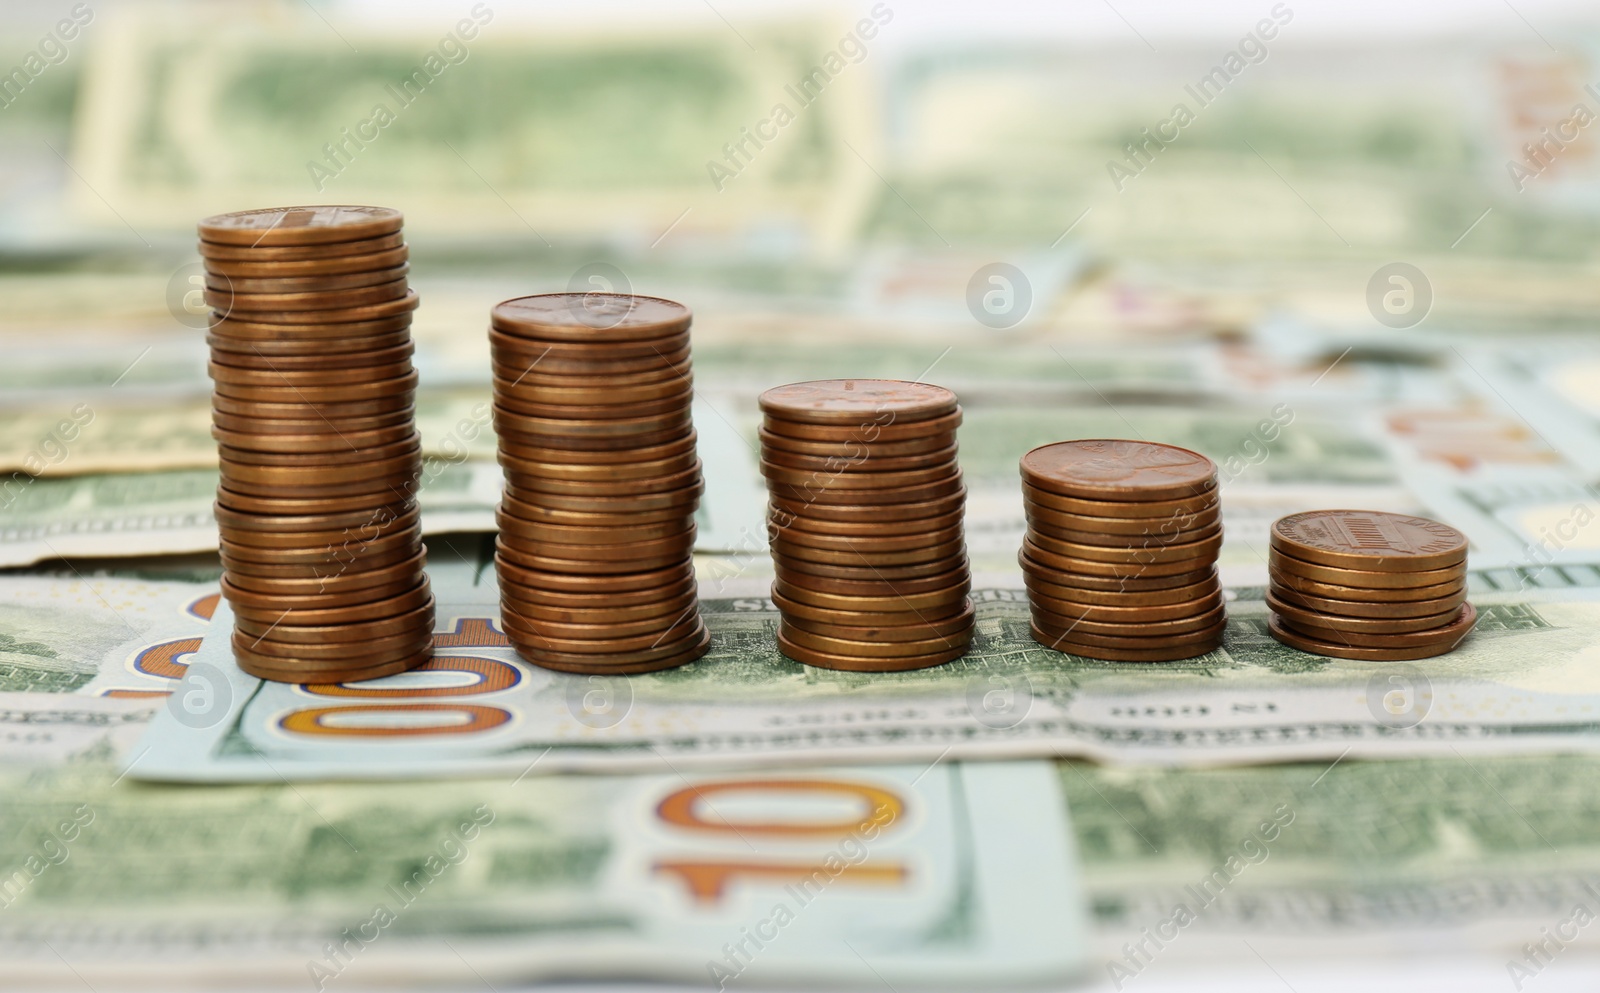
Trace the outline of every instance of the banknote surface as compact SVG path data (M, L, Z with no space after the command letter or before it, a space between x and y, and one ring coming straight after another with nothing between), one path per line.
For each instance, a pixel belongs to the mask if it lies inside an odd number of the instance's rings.
M780 773L583 778L538 776L409 785L261 786L212 790L114 785L100 767L7 778L0 813L0 941L10 982L125 982L151 976L336 988L340 978L353 985L529 981L545 978L657 978L701 986L895 983L920 986L1062 982L1077 972L1087 949L1086 920L1067 809L1049 763L1034 762L826 768ZM1026 843L1008 838L1011 825L1030 824Z

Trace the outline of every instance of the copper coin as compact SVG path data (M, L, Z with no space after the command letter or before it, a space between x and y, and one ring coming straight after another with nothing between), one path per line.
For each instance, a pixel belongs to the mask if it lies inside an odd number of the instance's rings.
M415 501L407 500L349 512L295 516L273 515L236 511L219 504L213 506L213 515L220 527L226 527L236 533L247 530L268 537L294 537L308 533L332 533L366 535L382 533L416 525L420 515ZM250 543L263 544L260 539Z
M944 388L925 384L892 380L849 379L813 381L786 385L767 390L757 400L767 417L808 424L855 425L881 418L884 425L931 419L954 412L958 406L955 394Z
M322 665L333 663L359 669L410 655L423 648L431 646L432 636L429 630L408 632L358 645L343 643L313 644L258 638L234 631L232 640L235 652L247 652L264 663Z
M278 642L304 644L364 642L402 634L424 633L431 637L434 621L434 601L430 595L420 606L385 617L340 624L309 624L292 613L281 622L263 623L243 617L235 616L236 630L251 638L260 638Z
M844 549L819 548L791 543L782 539L771 542L772 552L791 566L796 562L878 569L889 567L914 565L963 556L965 548L960 529L954 530L954 536L936 544L896 550Z
M830 491L847 490L878 490L883 489L908 490L956 478L960 470L954 463L946 462L936 466L913 470L874 472L791 470L762 461L760 465L761 474L775 484Z
M692 391L684 389L679 396L657 401L616 406L560 406L522 401L497 389L493 393L495 407L509 415L534 418L547 422L554 421L587 423L608 420L627 420L637 424L642 419L676 415L680 422L688 419L689 407Z
M1146 608L1163 608L1175 605L1186 605L1199 599L1213 595L1222 589L1214 568L1195 581L1165 588L1145 589L1089 589L1053 583L1029 573L1024 573L1024 581L1031 598L1041 598L1061 607L1056 612L1071 615L1075 613L1068 605L1083 607Z
M569 558L546 553L563 550L540 545L526 552L502 537L498 553L503 560L528 570L582 576L602 577L610 575L657 571L690 561L692 542L680 540L651 543L652 549L627 558L601 559L591 555L581 558ZM565 546L590 549L596 546Z
M684 377L640 386L615 385L593 388L563 388L523 382L514 384L497 378L492 383L496 396L506 398L519 409L536 415L549 416L544 410L563 411L639 407L636 414L641 417L652 409L669 403L684 404L693 399L692 377Z
M1221 531L1218 527L1208 536L1177 544L1143 544L1135 546L1120 546L1088 545L1059 540L1034 530L1029 531L1027 541L1037 548L1056 556L1122 564L1147 565L1207 558L1214 559L1220 550L1222 541Z
M382 417L392 419L398 414L411 414L414 410L414 394L408 391L387 395L381 395L369 399L332 402L316 402L295 398L293 402L272 402L248 399L237 399L215 391L212 397L212 412L252 419L298 421L325 421ZM238 430L249 430L248 425Z
M876 444L882 442L902 442L953 433L962 422L962 411L958 406L953 412L924 420L897 419L892 413L877 414L860 423L803 423L769 415L764 419L762 427L767 433L802 441Z
M302 419L279 419L226 413L212 409L212 420L214 427L235 435L267 439L270 435L274 440L278 436L301 437L328 435L335 436L394 429L408 431L413 430L414 409L407 407L384 414L350 417L341 416L337 421L315 413L316 407Z
M278 566L314 565L369 568L376 557L401 552L400 559L416 553L420 545L420 533L414 528L403 528L367 537L339 533L331 540L313 544L293 547L252 545L241 543L225 542L219 553L236 562Z
M494 414L495 433L501 443L521 448L547 449L596 456L624 453L632 457L639 453L678 443L694 435L692 423L684 423L663 430L648 433L610 437L565 437L524 433L516 429L515 416L496 410Z
M960 519L943 528L905 534L883 535L854 534L843 536L811 533L797 529L780 529L774 540L787 544L849 552L869 553L915 549L933 545L942 545L958 539L963 535Z
M789 486L768 480L769 498L775 503L781 501L809 508L815 505L828 505L843 507L907 504L920 504L965 492L959 469L953 476L927 484L897 488L888 487L872 489L837 489Z
M407 312L368 321L350 322L325 322L308 324L256 323L233 317L213 319L207 338L250 345L297 344L303 347L333 347L333 342L397 335L409 335L412 319Z
M231 604L257 610L320 610L353 607L380 602L408 593L415 588L422 574L419 570L407 575L401 575L394 581L383 585L301 595L263 593L241 588L231 582L225 573L220 580L223 594Z
M690 610L663 618L661 630L628 637L585 639L555 637L513 615L502 616L502 622L508 633L550 655L588 656L591 663L610 658L620 661L649 661L653 657L670 656L681 650L685 642L697 641L706 630L697 612Z
M775 588L770 594L773 603L791 623L802 622L864 628L891 628L907 626L936 626L970 611L972 606L969 600L963 599L949 602L939 607L915 611L879 612L848 611L819 607L789 599Z
M498 398L495 404L496 424L503 418L518 433L537 436L582 438L599 437L628 440L638 443L633 436L643 435L692 427L689 411L685 409L634 417L576 419L533 416L509 409Z
M692 514L703 492L703 483L696 482L673 491L657 493L639 493L621 496L590 496L568 495L526 490L514 485L507 485L503 491L504 497L526 507L587 513L606 514L646 513L674 509L685 514Z
M1221 523L1220 507L1216 504L1205 510L1153 518L1120 518L1094 517L1029 505L1025 503L1025 511L1030 526L1053 533L1057 531L1099 535L1109 539L1116 538L1123 541L1132 541L1146 536L1163 537L1178 533L1207 529Z
M804 647L792 641L780 630L778 637L779 652L792 660L814 667L845 671L872 672L907 671L935 666L962 657L969 649L969 644L964 644L934 653L894 658L871 658L839 655Z
M390 208L352 205L324 205L258 209L211 216L199 221L199 236L207 242L253 247L320 245L379 237L399 231L403 222L402 212Z
M969 574L964 565L957 566L919 577L893 580L878 578L874 573L870 579L847 579L807 574L788 568L781 562L776 565L777 578L787 585L798 585L816 591L845 596L885 596L906 595L947 589L969 581Z
M361 668L346 668L338 665L316 666L292 664L288 666L273 666L260 659L248 659L241 657L237 659L240 669L261 679L285 683L313 686L345 685L394 675L421 667L433 658L433 649L430 645L412 656Z
M510 565L515 567L513 574L517 581L532 588L573 593L624 593L649 589L663 589L682 582L685 578L693 575L693 562L689 561L651 571L609 575L559 574L517 566L514 560L506 558L503 554L506 549L503 541L496 540L497 565Z
M219 443L219 449L230 451L232 458L241 459L249 453L280 455L313 455L325 457L380 450L405 441L417 433L412 423L402 423L372 430L358 431L332 431L308 434L251 434L225 430L214 425L210 433Z
M966 555L959 553L917 563L897 565L878 565L866 560L853 565L843 565L809 561L786 556L775 556L774 561L778 576L815 586L815 579L835 579L859 582L896 582L933 576L956 570L967 570Z
M342 384L317 386L287 384L279 386L242 386L228 381L216 381L215 388L216 399L224 397L236 401L290 404L348 404L387 399L410 402L417 383L417 373L413 371L399 377Z
M919 470L953 464L957 455L957 446L953 444L943 449L926 454L888 457L874 456L869 452L841 453L828 457L797 455L764 446L761 456L763 463L790 470L827 473L843 472L854 473L862 472L875 473Z
M245 293L207 287L203 292L203 300L218 311L256 321L271 322L258 315L294 312L324 312L337 308L353 309L384 304L404 298L410 291L406 280L401 278L376 285L352 289L338 289L314 292L265 293Z
M414 354L415 345L403 335L401 340L386 348L340 353L331 353L315 347L292 354L267 354L254 346L238 352L213 349L210 363L233 369L293 373L316 370L363 369L386 366L409 361Z
M236 618L242 618L256 625L271 625L290 619L296 625L310 627L361 623L395 616L406 613L424 604L434 602L426 575L422 576L411 589L398 595L352 606L314 609L302 608L257 608L238 603L231 605Z
M540 387L568 390L582 390L593 389L609 383L619 387L659 386L692 378L692 363L686 360L678 363L663 365L656 361L646 368L630 371L556 372L545 368L542 362L530 368L527 362L504 368L491 362L491 369L495 381L506 385Z
M504 354L490 363L494 377L510 383L534 383L547 382L551 385L585 385L585 381L603 377L617 377L622 380L646 381L677 378L692 371L687 347L672 351L604 362L555 357L548 355Z
M1364 588L1314 581L1280 570L1271 570L1271 581L1274 591L1282 595L1285 591L1349 602L1386 604L1430 601L1465 593L1465 575L1460 575L1450 580L1427 586L1407 588Z
M649 586L636 590L617 592L598 591L585 593L550 590L523 582L523 578L531 573L509 563L496 562L502 595L510 595L523 604L533 604L552 609L569 609L585 611L642 607L656 604L661 601L694 592L698 586L692 571L683 571L679 578L665 586Z
M1066 571L1058 567L1042 564L1030 558L1025 548L1019 555L1018 560L1024 572L1044 582L1063 587L1092 591L1128 593L1157 591L1192 585L1206 580L1215 574L1215 562L1209 561L1189 572L1149 574L1129 576L1108 576Z
M640 465L647 466L681 458L693 459L697 440L695 432L691 428L675 440L644 448L601 450L596 451L533 447L508 442L505 438L499 438L499 450L523 461L561 467L561 471L571 474L570 478L578 478L580 473L603 472L613 468L619 471L631 470Z
M1371 589L1410 589L1418 587L1458 583L1465 577L1465 562L1439 569L1404 572L1386 572L1348 569L1306 562L1273 548L1269 550L1269 569L1279 573L1287 573L1302 579L1342 586Z
M809 519L769 508L768 521L768 537L791 532L796 541L800 533L810 536L831 538L908 536L933 533L961 525L964 517L961 509L937 517L878 523L867 521L856 522Z
M252 340L239 340L208 333L206 340L211 350L212 362L256 368L267 368L284 363L306 363L322 362L357 365L367 362L369 355L399 356L415 354L409 331L404 330L385 334L346 338L330 338L311 341L291 340L258 341Z
M788 599L811 606L858 613L891 613L929 611L965 602L971 583L964 581L947 588L916 593L881 596L858 596L834 594L791 584L779 579L774 585L774 592Z
M335 260L347 257L360 257L404 247L404 235L398 231L369 238L322 244L285 246L247 245L235 245L203 240L198 242L198 252L208 268L215 262L225 264L236 262L297 262Z
M1455 649L1464 636L1444 639L1434 643L1407 647L1364 647L1321 640L1302 635L1284 626L1276 615L1269 615L1268 630L1272 637L1284 644L1301 651L1322 656L1367 661L1411 661L1443 655Z
M1146 650L1214 642L1220 639L1226 626L1224 612L1220 609L1214 613L1215 618L1208 627L1176 634L1143 636L1099 634L1082 630L1082 624L1069 628L1059 627L1035 619L1032 625L1035 634L1045 634L1044 643L1052 647L1064 643L1087 648L1106 648L1130 650Z
M407 474L389 473L370 479L362 478L346 482L317 485L290 485L273 481L232 479L225 471L220 483L232 493L268 500L341 500L348 498L372 502L387 503L412 496L421 473L419 466Z
M700 462L692 448L670 458L606 464L592 464L538 461L519 457L515 454L516 446L500 445L501 464L523 475L544 480L548 486L627 484L637 481L639 485L657 489L662 488L661 480L677 479L687 472L700 472Z
M839 441L808 441L770 432L764 427L759 430L759 439L763 450L806 456L828 458L842 455L846 457L867 460L923 455L948 449L956 444L956 435L953 431L894 442Z
M1149 562L1110 562L1060 555L1042 549L1029 538L1024 538L1023 553L1036 563L1061 572L1083 576L1121 578L1157 578L1198 572L1208 568L1215 563L1215 552L1190 558Z
M419 306L420 300L414 291L407 290L404 295L391 299L360 305L345 305L292 310L252 310L235 303L220 316L250 324L305 325L337 325L370 322L408 314Z
M585 293L568 292L528 296L502 301L491 310L491 321L506 332L535 338L568 341L637 341L684 333L690 327L692 316L689 308L671 300L637 295L595 292Z
M1220 601L1211 609L1199 614L1159 621L1103 621L1051 613L1036 603L1032 607L1033 623L1042 630L1060 631L1066 634L1067 638L1081 644L1100 644L1099 639L1157 639L1176 638L1204 631L1220 631L1219 625L1225 620L1225 609ZM1148 645L1128 644L1116 645L1109 643L1100 647L1148 647Z
M779 633L784 640L801 648L850 658L880 658L887 659L923 656L970 646L971 634L970 627L945 635L933 635L915 640L883 640L865 641L845 639L830 635L816 633L784 622L780 624Z
M511 609L528 619L569 624L598 625L612 623L627 623L674 614L687 610L697 604L697 595L692 586L685 592L646 603L623 607L576 607L548 605L536 599L523 598L516 587L502 588L502 609Z
M1271 547L1301 560L1333 567L1379 572L1411 572L1449 568L1465 562L1467 555L1467 538L1458 530L1426 518L1375 511L1347 510L1318 510L1285 516L1274 522L1271 531Z
M220 485L217 492L217 504L233 511L250 514L293 516L304 516L376 511L380 508L411 499L412 494L401 489L334 497L269 497L240 493Z
M590 527L634 527L688 519L693 517L692 507L676 506L645 512L636 511L624 513L571 511L547 508L519 500L514 493L502 492L501 508L511 516L530 523Z
M1140 501L1088 500L1062 496L1032 487L1024 481L1023 490L1025 506L1030 514L1048 510L1052 514L1081 515L1092 518L1124 518L1150 521L1150 526L1158 527L1167 520L1180 520L1188 516L1217 510L1220 505L1217 491L1213 491L1181 500Z
M293 533L238 529L219 524L219 535L222 542L235 554L251 549L308 551L314 549L326 550L365 547L365 543L382 536L416 531L418 519L414 513L392 524L372 528L310 531Z
M206 256L204 266L206 273L227 276L230 280L249 279L284 279L372 272L391 269L408 261L409 252L404 243L385 250L358 254L348 254L316 259L283 259L256 261L248 259L229 259Z
M625 365L634 360L647 360L639 367L644 368L681 362L688 357L691 336L686 332L637 341L562 341L528 338L507 332L503 327L491 324L489 332L492 359L496 364L521 371L537 358L539 369L581 371L583 367L594 366L599 371L609 367L615 371L618 363ZM546 365L553 360L559 364L553 366ZM574 363L576 368L563 364Z
M1150 442L1108 439L1086 439L1045 445L1025 453L1020 462L1023 479L1036 488L1074 498L1125 501L1165 501L1192 498L1216 489L1216 465L1203 455L1179 447Z
M783 498L769 495L769 510L771 515L780 515L794 522L793 526L805 527L814 522L819 529L827 522L854 524L896 523L925 520L964 512L966 492L964 486L946 495L924 501L873 505L849 504L830 505Z
M551 670L584 675L625 675L657 671L682 665L700 658L709 649L711 638L709 632L702 627L700 634L677 645L677 651L664 655L657 652L606 656L603 661L596 661L591 657L544 651L512 635L512 641L521 657L531 663Z
M664 554L683 554L693 549L697 526L690 520L683 529L657 538L604 544L580 543L569 544L521 539L513 534L502 533L501 537L506 546L523 556L536 556L558 559L604 561L622 561L642 559Z
M1030 630L1035 641L1048 648L1087 659L1120 662L1155 662L1180 661L1208 654L1222 647L1221 635L1208 640L1163 644L1146 648L1127 649L1084 645L1068 641L1056 633L1034 627Z
M1298 631L1327 640L1340 641L1343 632L1380 635L1424 631L1449 625L1458 615L1462 604L1433 614L1409 617L1365 618L1326 614L1306 609L1284 601L1268 593L1265 603Z
M1373 602L1335 599L1302 593L1274 582L1269 592L1269 597L1275 597L1285 604L1322 614L1355 618L1409 618L1422 617L1454 611L1465 601L1466 593L1464 585L1455 592L1438 598L1423 600L1384 600Z
M410 270L409 263L402 263L382 270L352 271L342 273L289 276L269 275L254 277L243 277L208 271L205 285L208 290L231 295L231 299L241 299L246 295L324 293L340 290L353 290L389 283L407 278Z
M1370 629L1360 630L1353 627L1352 622L1335 619L1332 624L1320 625L1302 624L1288 614L1276 614L1280 627L1303 636L1353 647L1372 648L1413 648L1436 644L1443 640L1453 644L1466 636L1475 625L1478 616L1472 604L1468 601L1450 615L1446 623L1425 629L1402 632L1375 632Z
M975 619L975 611L969 599L955 613L927 622L919 619L917 614L909 612L893 615L881 615L891 618L890 622L865 625L841 624L802 615L793 611L784 611L782 621L788 630L801 630L811 634L851 641L900 643L970 633Z
M519 544L525 541L574 546L604 546L645 542L669 537L683 532L693 519L687 518L625 528L606 527L596 528L529 523L496 509L496 521L502 535L515 540Z
M1210 583L1208 592L1194 599L1152 606L1120 606L1092 605L1040 595L1030 590L1029 601L1034 608L1061 620L1057 623L1085 621L1109 624L1132 625L1180 620L1201 615L1221 607L1224 601L1220 585Z
M1120 550L1160 549L1214 539L1220 542L1222 534L1220 523L1202 528L1144 535L1104 534L1037 525L1030 525L1029 531L1040 545L1055 551L1059 551L1055 544L1083 546L1087 545Z
M624 644L647 648L664 641L676 640L686 632L685 624L692 626L698 615L694 599L688 598L688 602L676 611L632 620L607 619L598 623L555 621L521 613L514 601L502 601L502 618L522 630L537 644L541 638L549 641L549 650L570 650L560 646L569 643L582 644L586 643L603 644L608 651L635 649Z
M349 484L361 487L351 492L362 492L387 486L391 476L408 474L420 468L420 443L407 443L399 446L400 454L383 453L381 458L365 460L366 452L352 452L348 457L338 460L322 460L324 465L277 465L236 462L224 455L218 460L221 475L231 488L241 492L255 492L244 487L283 487L289 489L319 490Z
M422 452L420 436L413 427L409 433L396 440L377 445L361 446L349 446L332 454L324 451L300 452L276 452L237 448L227 445L218 445L219 458L232 464L271 467L320 467L347 466L354 462L367 462L384 461ZM298 436L277 436L293 438Z
M233 587L244 592L273 597L312 597L366 590L398 587L402 590L410 587L422 572L422 554L419 553L398 563L375 569L365 570L354 569L333 575L277 578L251 575L229 568L225 577Z
M564 479L548 477L537 471L527 471L524 464L503 455L501 461L507 482L522 493L549 494L563 494L572 496L619 497L632 494L641 495L678 491L701 483L701 468L697 460L686 469L671 474L650 477L614 479L609 481L594 479Z
M362 553L358 550L344 555L328 554L320 560L302 560L291 562L264 561L239 557L224 549L219 552L219 558L224 569L237 584L246 588L259 588L259 582L284 580L317 584L315 589L300 589L301 593L313 593L335 588L330 582L363 573L375 572L410 561L421 548L418 536L409 533L404 544L391 550ZM352 589L373 583L352 581L348 584Z
M249 387L291 387L300 388L336 386L402 378L414 372L409 356L386 364L365 364L327 369L287 368L274 363L266 363L267 368L250 368L209 362L207 373L215 383Z

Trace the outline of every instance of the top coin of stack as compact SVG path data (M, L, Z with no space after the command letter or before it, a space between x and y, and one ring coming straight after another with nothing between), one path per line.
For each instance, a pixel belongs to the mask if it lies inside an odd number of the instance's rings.
M836 380L789 385L763 392L762 469L769 486L769 531L777 578L771 594L782 615L778 647L790 659L814 666L853 671L896 671L923 668L959 658L970 648L974 618L962 525L965 491L956 458L956 431L962 416L954 394L938 386L894 381Z
M1035 448L1020 459L1028 530L1019 558L1030 597L1033 637L1043 645L1087 658L1128 662L1174 661L1204 654L1220 647L1226 620L1221 588L1215 566L1222 536L1215 464L1203 455L1173 446L1139 441L1094 439L1062 442Z
M1270 541L1269 632L1282 643L1316 655L1373 661L1416 660L1450 652L1470 632L1476 621L1475 609L1466 600L1467 543L1464 534L1440 522L1413 516L1362 510L1317 510L1286 516L1273 523Z
M493 308L490 335L494 380L494 416L506 486L497 517L500 528L496 557L507 636L525 659L549 669L586 674L625 674L660 670L695 660L709 648L709 634L699 615L693 559L694 515L703 487L690 412L693 393L689 357L690 310L674 301L631 295L562 293L510 299Z
M329 683L373 678L414 668L431 658L434 604L426 576L414 490L420 467L420 440L414 428L410 317L418 299L407 287L407 264L399 211L376 207L320 206L249 211L207 218L198 225L206 276L205 300L215 309L210 334L214 437L219 442L220 482L216 506L225 593L235 613L234 649L240 668L267 680Z

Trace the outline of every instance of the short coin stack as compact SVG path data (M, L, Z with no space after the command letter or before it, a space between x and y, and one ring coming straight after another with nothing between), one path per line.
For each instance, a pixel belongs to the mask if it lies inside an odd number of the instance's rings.
M1303 651L1326 656L1373 661L1415 660L1451 651L1470 632L1476 620L1475 609L1466 600L1467 541L1460 531L1430 519L1382 512L1354 510L1318 510L1286 516L1274 522L1270 540L1269 632L1279 641Z
M523 658L549 669L582 674L637 674L677 666L701 657L709 647L709 634L699 615L693 559L694 515L703 487L691 417L690 310L670 300L618 294L566 293L524 297L503 302L493 309L490 336L494 378L494 416L506 486L497 517L500 529L496 555L506 633Z
M1132 440L1078 440L1046 445L1029 452L1020 459L1028 530L1019 558L1030 597L1033 638L1043 645L1082 657L1119 662L1175 661L1199 656L1220 647L1227 617L1215 565L1222 535L1215 465L1203 455L1178 447Z
M374 678L415 668L431 658L434 604L426 576L415 491L420 465L420 441L414 426L410 318L417 297L407 288L407 254L398 210L368 207L314 206L250 211L207 218L199 226L206 278L205 299L215 310L210 333L214 436L219 443L220 481L216 505L225 594L235 615L234 648L239 667L257 677L287 682L335 683Z
M769 486L769 531L777 578L771 594L781 614L779 649L791 659L818 667L865 672L910 670L940 664L963 656L970 646L974 619L962 524L966 491L956 459L956 431L962 415L953 392L918 383L870 380L839 380L793 384L762 393L762 469Z

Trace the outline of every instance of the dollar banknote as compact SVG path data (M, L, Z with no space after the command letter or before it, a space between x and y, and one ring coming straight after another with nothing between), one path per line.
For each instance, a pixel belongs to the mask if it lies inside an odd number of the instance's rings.
M606 978L669 980L720 989L733 985L961 986L1064 982L1078 971L1087 948L1086 918L1067 808L1049 763L874 765L749 774L664 773L645 777L546 777L535 758L514 778L422 784L273 785L203 791L118 784L94 767L6 777L0 788L0 942L10 983L241 983L312 987L471 984Z
M1600 695L1590 670L1600 632L1600 569L1585 574L1475 572L1477 628L1454 652L1419 663L1352 662L1302 653L1270 638L1261 588L1232 589L1224 648L1189 661L1162 665L1107 663L1059 653L1032 641L1025 590L979 587L974 649L958 661L923 671L868 675L811 668L784 658L776 647L777 610L759 590L738 596L737 580L703 581L701 609L713 637L710 653L691 665L655 674L618 678L573 676L546 671L521 661L501 631L493 586L486 575L472 589L435 583L439 604L434 660L410 674L360 684L302 687L254 680L233 664L227 604L217 605L208 631L125 769L136 778L208 782L512 773L536 757L550 771L657 771L664 760L680 768L777 765L800 762L1082 755L1117 764L1200 765L1327 758L1600 750L1600 726L1579 717Z

